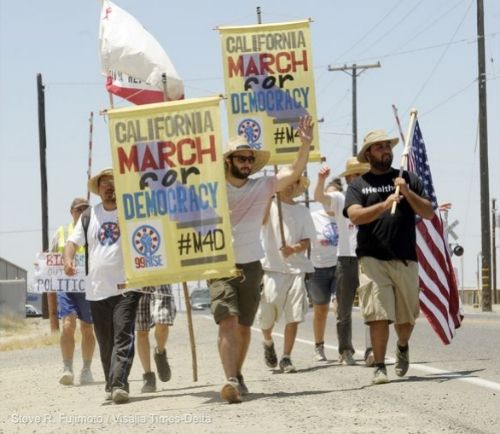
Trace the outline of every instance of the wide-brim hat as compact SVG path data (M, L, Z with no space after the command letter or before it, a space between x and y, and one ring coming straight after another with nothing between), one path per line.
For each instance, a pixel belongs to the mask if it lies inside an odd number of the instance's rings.
M384 130L378 129L380 130L373 130L367 133L365 137L364 136L363 146L358 153L357 158L361 163L367 163L366 159L365 154L369 147L376 143L385 142L389 142L392 148L399 142L399 138L395 137L389 137Z
M359 162L358 157L350 157L346 162L345 171L338 175L339 178L348 176L350 175L367 173L370 169L370 165L367 163L363 163Z
M106 176L113 176L113 172L112 168L107 168L102 170L97 174L90 178L88 182L88 190L92 193L99 195L99 181L101 177Z
M263 168L268 162L271 154L270 151L252 148L244 136L238 135L230 138L227 144L226 149L224 153L224 160L231 156L234 152L242 150L249 150L253 152L255 159L250 174L254 174Z
M302 195L308 188L310 183L309 179L305 176L302 175L299 179L297 184L295 184L295 187L293 192L292 197L297 197Z

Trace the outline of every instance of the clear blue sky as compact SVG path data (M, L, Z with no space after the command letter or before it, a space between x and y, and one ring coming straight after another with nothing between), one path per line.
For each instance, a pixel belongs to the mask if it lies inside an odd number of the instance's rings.
M219 35L213 29L219 25L242 25L256 23L256 7L261 6L263 22L279 22L312 17L313 58L319 117L326 119L320 126L321 149L335 173L339 173L351 151L351 77L341 72L328 72L327 65L382 63L382 68L368 70L358 78L358 136L360 141L368 130L381 127L396 135L391 105L397 104L405 129L410 107L416 107L427 148L439 202L453 202L450 220L461 220L456 230L465 249L464 262L465 286L476 285L476 258L481 249L480 228L479 170L476 21L476 0L399 0L261 1L255 4L245 1L196 1L168 2L161 0L115 0L117 4L137 18L165 48L185 84L187 98L224 93ZM85 195L88 148L88 119L91 111L95 112L93 172L111 164L106 120L98 113L108 105L98 54L98 33L100 4L98 0L49 1L27 0L20 2L0 0L0 246L0 256L29 270L36 252L42 249L40 175L37 119L36 74L42 72L46 90L46 105L49 224L51 232L69 220L69 204L74 196ZM490 195L500 200L500 183L497 173L500 156L500 1L484 0L485 10L489 139ZM310 164L309 170L314 184L318 164ZM395 164L399 165L401 146L395 150ZM455 261L460 273L460 261Z

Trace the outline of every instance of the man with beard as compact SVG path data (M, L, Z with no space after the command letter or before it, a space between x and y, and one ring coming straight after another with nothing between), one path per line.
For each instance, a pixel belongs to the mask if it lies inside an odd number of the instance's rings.
M236 278L209 280L211 299L211 309L215 320L219 327L218 348L227 381L220 392L221 398L229 403L241 403L241 395L248 393L242 374L242 368L250 342L251 327L259 304L261 284L263 273L260 259L265 256L260 240L260 231L267 207L274 193L282 191L298 179L306 166L312 141L313 125L312 118L308 116L300 119L297 131L302 143L295 161L289 166L280 170L275 176L249 177L264 167L270 158L270 151L253 149L247 142L245 137L239 136L230 140L227 150L224 154L228 201L231 217L232 233L236 264L239 274Z
M416 175L404 171L399 177L399 171L391 167L393 156L392 149L398 142L398 138L391 138L382 130L373 130L365 136L363 146L358 155L358 160L362 163L370 163L370 171L352 181L348 188L343 212L358 228L356 253L359 259L360 279L359 295L365 322L369 324L374 357L374 371L373 384L381 384L389 382L384 362L389 334L389 324L393 323L397 336L395 372L400 377L405 375L409 367L409 341L419 310L418 268L416 250L416 215L429 219L433 216L432 203L425 193L422 182ZM390 214L393 202L397 203L395 214ZM396 195L395 190L398 185L400 194Z
M134 327L137 305L141 294L130 290L124 293L120 289L125 281L125 274L121 248L113 174L112 169L104 169L88 181L88 190L101 198L102 202L91 209L88 227L84 228L82 221L85 215L82 215L67 242L64 252L64 272L70 276L76 273L74 257L78 248L88 243L89 264L86 279L86 299L90 301L91 312L105 378L106 399L118 404L129 401L129 386L128 379L134 355Z

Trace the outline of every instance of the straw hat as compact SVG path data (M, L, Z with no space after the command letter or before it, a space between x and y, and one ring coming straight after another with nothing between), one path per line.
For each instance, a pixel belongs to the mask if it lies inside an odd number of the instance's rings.
M392 148L399 142L399 138L395 137L389 137L384 130L378 129L380 130L373 130L367 133L368 134L364 137L363 146L358 153L357 158L361 163L367 163L366 156L365 158L365 153L372 144L383 142L390 142L391 148Z
M248 143L246 138L241 135L230 138L227 144L226 150L224 154L224 159L229 158L234 152L242 150L249 150L253 152L255 158L255 162L253 163L250 175L255 173L262 169L266 165L269 160L270 156L270 151L252 148Z
M295 184L295 187L293 192L292 197L297 197L301 195L306 191L310 184L309 179L305 176L301 176L298 181L298 184Z
M104 176L113 176L113 172L112 168L108 168L101 170L98 174L94 175L88 182L88 190L93 193L97 195L99 195L99 179Z
M355 174L362 174L367 173L370 169L370 165L366 163L360 163L358 159L360 157L352 157L346 160L345 171L338 175L339 178L344 177Z

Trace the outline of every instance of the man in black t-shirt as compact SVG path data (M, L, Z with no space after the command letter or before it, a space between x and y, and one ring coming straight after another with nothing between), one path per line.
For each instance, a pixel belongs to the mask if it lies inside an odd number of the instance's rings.
M419 314L419 295L415 224L416 215L426 218L432 218L433 214L432 203L425 193L422 182L416 175L404 171L400 178L398 170L391 167L393 156L392 149L398 142L398 138L391 138L382 130L373 130L365 136L363 146L358 155L358 161L370 164L370 171L354 180L348 187L343 214L358 226L356 253L359 259L360 277L359 295L365 322L369 325L375 361L373 384L388 383L387 371L384 363L389 333L389 324L393 322L398 338L397 342L395 371L398 376L405 376L409 366L409 355L408 344L416 319ZM397 203L395 214L390 214L393 202ZM396 186L400 187L400 195L395 194Z

